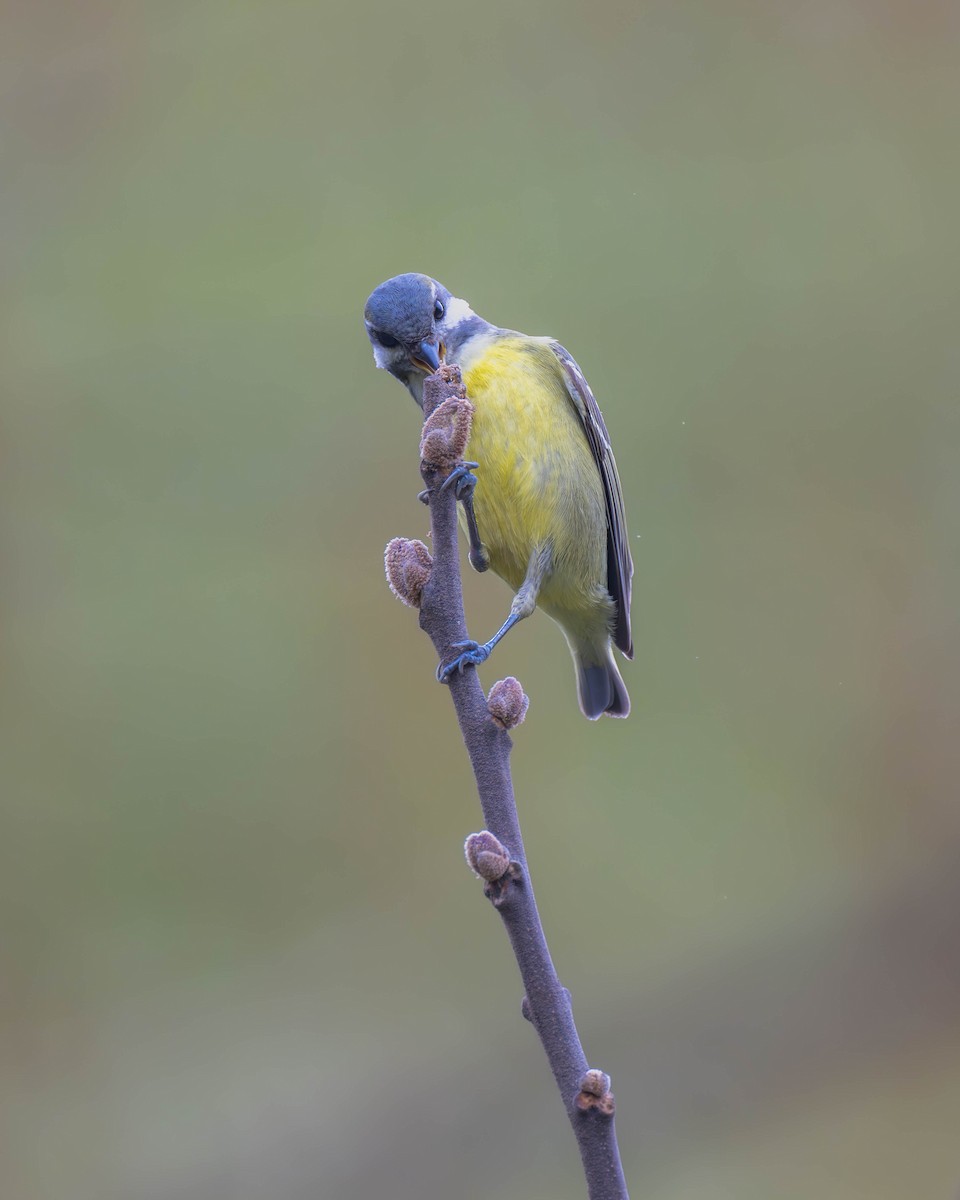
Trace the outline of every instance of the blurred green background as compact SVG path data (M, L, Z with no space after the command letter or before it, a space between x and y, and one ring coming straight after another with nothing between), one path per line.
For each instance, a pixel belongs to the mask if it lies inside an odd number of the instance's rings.
M18 1200L567 1199L584 1195L575 1148L534 1035L519 1016L520 987L504 936L460 857L480 812L428 641L383 584L382 547L391 536L428 533L417 493L417 411L395 381L374 370L360 315L368 291L399 270L431 272L493 322L561 338L590 377L615 441L635 547L633 718L590 725L580 717L563 638L543 615L506 640L482 679L518 674L532 701L513 756L518 796L546 929L592 1063L612 1071L632 1195L657 1200L878 1200L955 1195L960 1181L960 821L958 285L957 8L932 2L706 3L348 4L64 1L5 6L2 57L2 809L3 1197ZM510 598L495 578L466 579L469 628L488 637Z

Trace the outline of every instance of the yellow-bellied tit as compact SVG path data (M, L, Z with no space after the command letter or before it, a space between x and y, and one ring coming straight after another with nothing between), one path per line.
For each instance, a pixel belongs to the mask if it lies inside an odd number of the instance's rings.
M580 707L588 718L629 715L630 701L612 653L613 642L628 659L633 657L630 618L632 566L620 480L602 414L579 366L555 339L530 336L489 324L431 277L412 273L394 277L376 288L365 305L365 322L377 365L401 380L422 408L424 378L444 361L459 365L474 414L467 452L478 461L478 477L462 470L456 482L470 541L470 562L478 570L492 569L516 591L508 620L487 643L465 642L459 655L438 670L438 679L482 662L509 629L539 606L562 628L575 663Z

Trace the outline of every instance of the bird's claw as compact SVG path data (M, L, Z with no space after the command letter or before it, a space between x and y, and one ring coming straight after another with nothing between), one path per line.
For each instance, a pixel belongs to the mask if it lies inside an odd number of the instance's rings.
M478 468L479 464L475 462L461 462L436 489L438 495L443 492L450 486L454 485L457 500L469 501L477 484L477 477L472 474L472 470ZM417 499L425 505L429 505L432 489L424 489L418 493Z
M448 476L439 487L438 491L442 494L450 485L455 485L455 494L458 500L462 500L467 496L472 495L477 483L477 478L471 471L479 467L478 463L465 461L458 465Z
M492 647L487 644L480 644L472 640L454 643L451 648L455 650L459 649L463 651L449 662L438 666L436 677L439 682L447 682L454 672L461 674L467 666L476 666L484 662L490 655Z

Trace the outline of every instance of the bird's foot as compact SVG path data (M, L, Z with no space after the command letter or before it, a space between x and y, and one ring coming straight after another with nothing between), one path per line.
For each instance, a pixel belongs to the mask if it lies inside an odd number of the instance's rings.
M489 657L493 647L490 643L480 644L472 640L452 644L452 650L460 649L461 653L449 662L438 667L436 676L439 683L447 682L455 672L462 674L465 668L469 666L476 666L484 662Z
M471 471L479 467L479 463L466 461L461 463L453 470L439 487L439 492L443 493L450 485L454 486L457 499L461 501L466 501L471 498L477 483L477 478Z
M480 465L475 462L463 462L457 466L439 486L437 492L443 492L450 486L454 486L456 498L467 505L472 499L473 493L477 483L477 477L471 472ZM425 505L429 504L431 489L424 489L418 493L417 499Z
M466 518L469 540L468 558L473 569L479 572L485 572L490 566L489 553L481 541L473 508L473 497L478 480L472 471L480 466L477 462L464 461L454 468L436 490L438 495L453 485L457 501L462 504ZM432 492L428 489L418 493L418 499L428 506Z

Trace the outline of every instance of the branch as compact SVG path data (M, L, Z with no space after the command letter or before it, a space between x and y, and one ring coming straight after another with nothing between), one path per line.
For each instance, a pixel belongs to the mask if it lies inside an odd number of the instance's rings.
M629 1200L616 1139L609 1076L589 1068L574 1021L569 993L560 983L547 946L527 868L509 765L512 742L507 729L522 721L527 701L516 679L496 683L487 701L474 668L451 676L448 686L477 783L486 830L468 837L465 849L469 864L486 881L484 891L500 915L513 948L525 990L522 1013L537 1029L579 1146L590 1200ZM420 626L430 637L442 663L454 656L453 643L467 641L457 542L457 502L453 486L441 491L439 486L462 461L473 409L465 397L459 367L443 366L425 381L421 470L431 513L434 558L421 543L396 538L387 548L386 564L389 583L402 600L420 608Z

